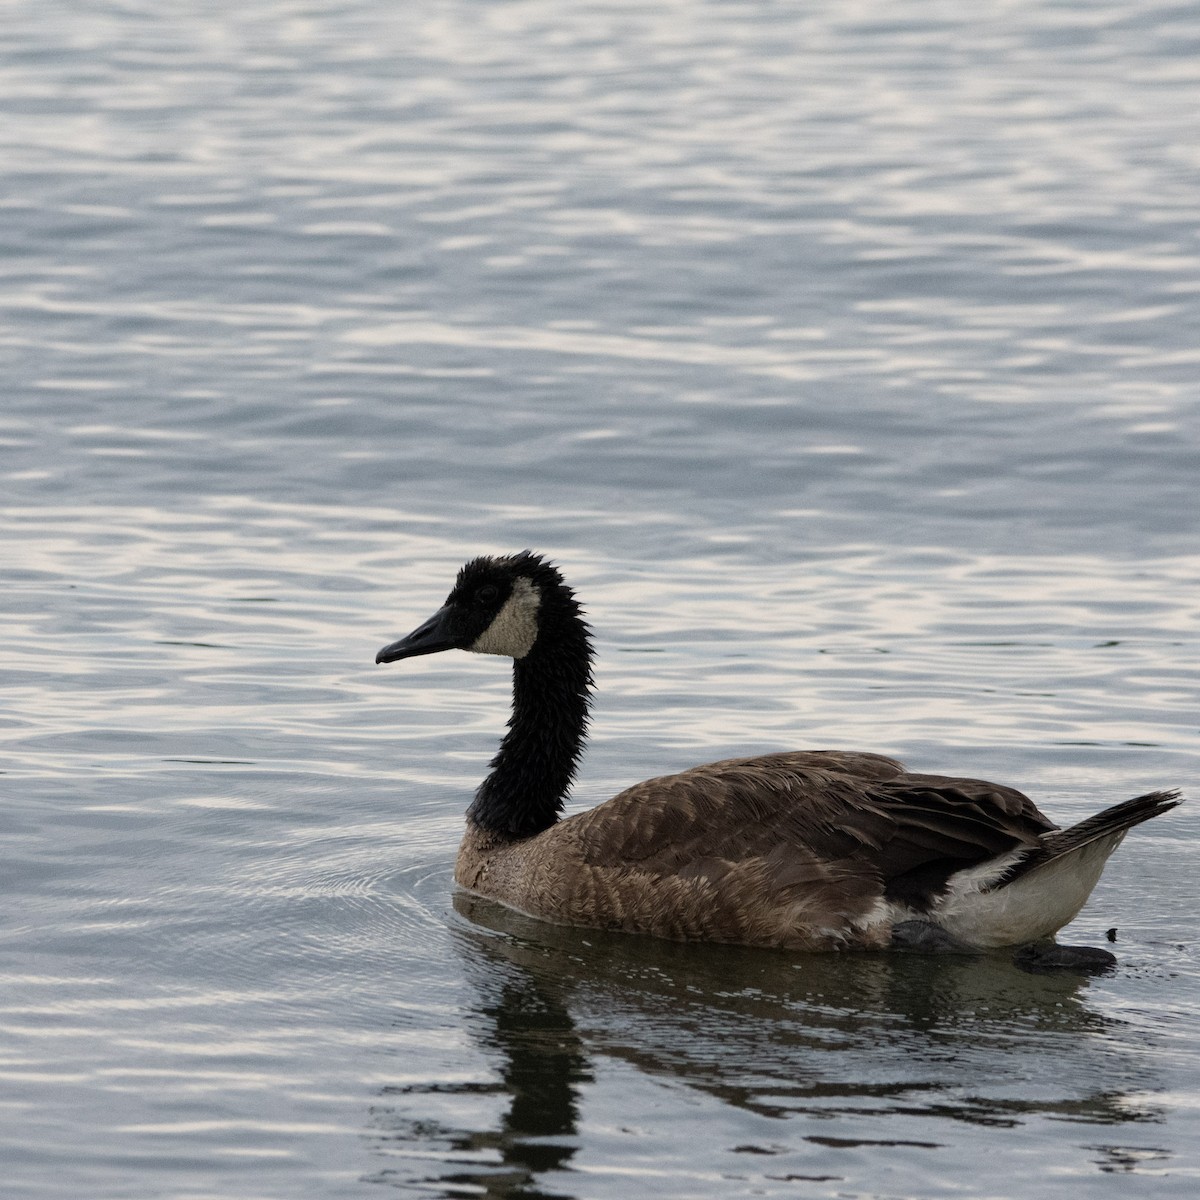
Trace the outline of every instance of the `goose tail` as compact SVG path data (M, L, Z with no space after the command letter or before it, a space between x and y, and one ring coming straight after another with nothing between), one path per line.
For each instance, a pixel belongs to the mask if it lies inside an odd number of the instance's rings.
M1039 845L1030 851L1018 852L1005 870L985 883L977 880L972 887L965 878L959 887L952 878L951 888L934 920L958 939L983 948L1021 944L1053 936L1079 913L1098 881L1108 859L1130 828L1174 808L1182 799L1177 791L1159 791L1140 796L1106 809L1068 828L1049 831L1041 836Z
M1041 849L1020 865L1027 870L1039 868L1103 839L1114 838L1111 849L1115 849L1121 838L1129 829L1166 812L1181 803L1181 794L1176 790L1152 792L1114 805L1099 812L1072 826L1045 834L1041 839Z

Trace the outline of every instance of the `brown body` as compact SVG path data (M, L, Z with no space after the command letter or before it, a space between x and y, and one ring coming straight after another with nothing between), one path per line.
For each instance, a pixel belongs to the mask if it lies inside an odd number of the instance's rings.
M647 933L677 940L702 940L808 950L887 947L894 922L912 917L904 886L925 865L950 859L964 867L1015 850L1037 851L1053 826L1020 792L977 781L908 774L899 762L879 755L835 752L797 752L723 761L637 784L590 811L567 818L532 838L509 839L469 824L458 854L455 876L459 885L533 916L565 924Z

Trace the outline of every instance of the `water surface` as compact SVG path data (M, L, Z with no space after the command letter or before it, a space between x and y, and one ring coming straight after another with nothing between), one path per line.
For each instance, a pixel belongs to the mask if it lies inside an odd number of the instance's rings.
M4 568L0 620L4 915L0 927L0 1157L14 1198L446 1196L1192 1196L1200 1167L1200 970L1193 938L1195 817L1186 806L1133 833L1067 937L1094 943L1116 926L1119 970L1091 980L1025 975L1002 958L950 963L860 955L813 959L556 931L454 895L449 877L463 811L507 718L509 675L500 661L449 656L375 669L373 652L436 608L466 556L529 546L553 554L583 594L599 648L594 739L571 807L586 807L639 778L731 754L810 744L881 750L927 770L977 774L1021 786L1061 822L1154 787L1195 788L1200 746L1197 153L1200 25L1192 9L1157 2L1007 3L981 15L940 4L448 3L432 11L377 2L174 5L20 0L7 6L0 64L0 326Z

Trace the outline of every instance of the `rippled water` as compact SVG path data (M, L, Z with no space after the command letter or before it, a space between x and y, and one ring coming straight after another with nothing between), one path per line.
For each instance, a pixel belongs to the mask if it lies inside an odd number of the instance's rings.
M375 669L374 650L428 614L467 555L530 546L554 554L580 589L597 631L599 700L577 808L641 777L728 754L800 745L858 746L1022 786L1060 821L1156 786L1194 791L1200 757L1200 430L1198 388L1200 16L1168 3L842 4L294 4L11 3L0 50L0 476L3 482L0 950L0 1162L12 1197L358 1197L390 1190L434 1196L1193 1196L1200 1171L1200 971L1195 943L1195 816L1188 805L1133 833L1068 937L1091 942L1117 926L1118 972L1088 981L1022 974L1002 959L946 963L868 955L812 959L557 931L452 894L450 872L464 807L507 717L508 678L501 662L449 657Z

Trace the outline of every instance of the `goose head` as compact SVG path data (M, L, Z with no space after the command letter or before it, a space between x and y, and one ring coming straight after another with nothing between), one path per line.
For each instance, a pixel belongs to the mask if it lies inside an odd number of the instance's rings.
M378 664L454 649L525 659L538 639L544 599L564 587L557 569L535 554L525 551L511 556L474 558L460 569L455 584L442 607L408 635L382 648L375 657Z

